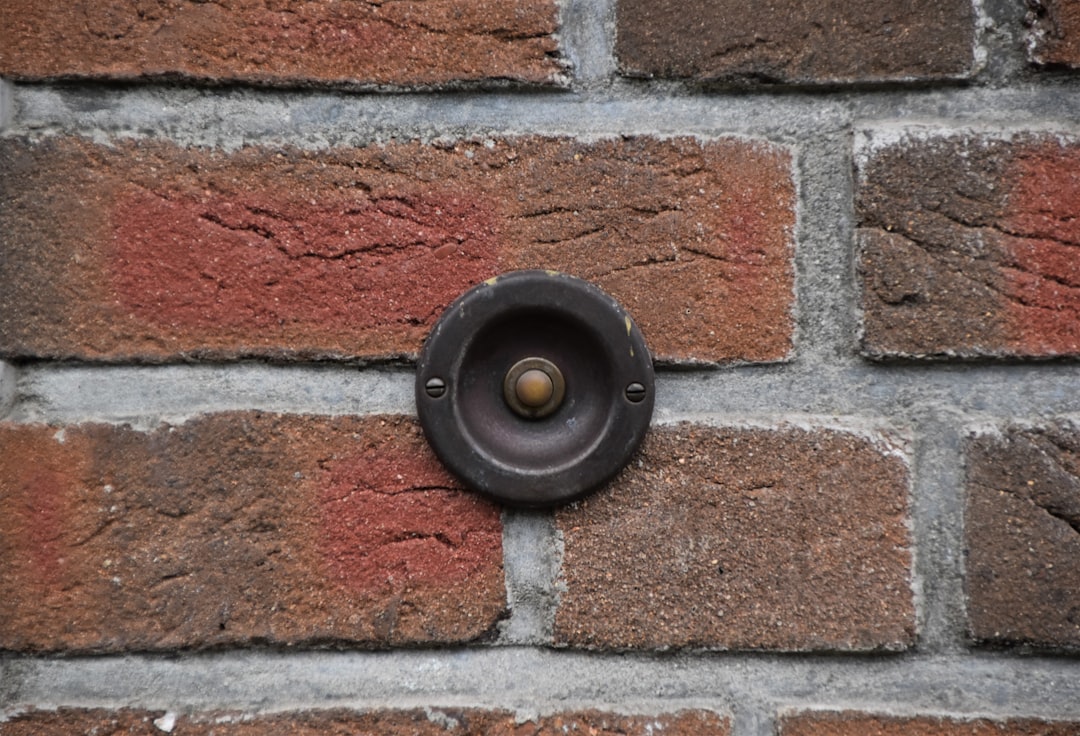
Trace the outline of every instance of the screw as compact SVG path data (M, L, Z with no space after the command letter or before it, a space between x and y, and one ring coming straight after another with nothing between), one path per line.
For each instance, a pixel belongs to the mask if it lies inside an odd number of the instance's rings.
M625 392L626 398L633 403L639 403L646 398L646 389L641 383L633 382L626 387Z
M433 377L426 382L425 389L429 397L434 398L440 398L446 393L446 385L443 379L437 377Z

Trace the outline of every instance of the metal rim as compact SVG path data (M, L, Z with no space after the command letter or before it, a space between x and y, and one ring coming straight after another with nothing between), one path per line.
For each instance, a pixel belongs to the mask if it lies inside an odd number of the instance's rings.
M420 356L416 377L416 407L426 437L439 459L470 487L511 505L541 507L573 500L606 482L622 468L644 438L652 415L654 392L653 365L638 327L612 297L583 280L550 271L521 271L499 276L469 290L448 308L431 331ZM508 376L520 366L554 365L562 384L559 399L519 411L506 396Z

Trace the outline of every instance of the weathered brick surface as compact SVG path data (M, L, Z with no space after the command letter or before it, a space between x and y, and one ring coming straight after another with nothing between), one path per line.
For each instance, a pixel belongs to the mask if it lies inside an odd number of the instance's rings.
M779 736L1075 736L1080 733L1080 722L1052 721L1037 719L1011 719L999 720L932 717L909 717L883 716L854 712L807 712L781 718Z
M411 142L323 152L248 147L231 153L147 141L118 141L106 147L72 137L32 141L11 138L0 143L0 248L0 356L164 361L181 357L368 358L413 356L443 308L468 287L502 271L533 267L564 271L590 280L616 297L636 317L655 356L670 360L773 361L788 356L792 334L794 190L789 152L766 143L635 138L586 143L563 139L527 138L436 146Z
M856 205L865 326L864 351L872 357L1047 357L1080 355L1080 260L1075 255L1080 242L1080 143L1069 137L1038 134L999 136L959 133L917 135L873 141L860 153Z
M333 0L230 0L208 3L201 0L71 0L61 3L43 3L32 0L6 0L0 4L0 75L18 79L97 78L124 80L151 78L180 78L221 82L241 81L268 84L313 84L442 85L458 81L501 80L548 84L557 81L563 69L557 57L557 7L554 0L445 0L366 2L337 2Z
M832 430L770 429L722 429L687 424L653 429L639 458L615 480L611 488L557 513L556 524L564 538L563 591L555 622L557 644L590 648L648 648L695 647L729 649L834 650L901 649L914 640L906 463L885 445L855 435Z
M411 420L392 417L352 419L225 412L144 433L111 425L0 425L0 627L0 648L27 652L153 650L238 645L354 644L375 646L466 641L486 634L505 610L499 509L464 491L439 466Z
M730 732L728 720L707 710L643 716L625 716L594 711L558 714L519 723L514 713L468 709L426 709L410 711L377 711L364 713L336 710L257 716L223 713L211 713L174 717L171 731L179 736L262 736L269 733L284 736L355 736L359 734L377 734L381 736L454 736L481 734L489 736L556 736L578 733L594 736L727 736ZM0 736L68 736L72 734L97 734L101 736L159 736L164 731L153 724L156 719L162 727L170 725L164 712L67 708L54 711L33 711L0 723Z
M1028 17L1031 30L1029 41L1029 55L1031 60L1037 64L1075 68L1080 68L1080 0L1026 0L1029 11Z
M624 74L741 83L804 83L815 84L866 81L874 82L947 79L967 76L973 69L976 18L969 0L917 0L905 2L854 3L837 0L776 0L766 3L748 3L731 0L617 0L617 52Z
M1080 445L1080 427L1068 423L1035 428L1009 428L1000 433L973 435L967 446L967 501L966 524L968 613L971 633L977 640L1005 644L1025 644L1045 647L1080 648Z

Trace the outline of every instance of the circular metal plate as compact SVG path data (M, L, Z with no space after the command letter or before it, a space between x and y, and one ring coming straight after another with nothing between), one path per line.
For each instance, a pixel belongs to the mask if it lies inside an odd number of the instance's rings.
M583 280L549 271L519 271L496 277L468 291L448 308L431 332L421 354L416 375L416 402L423 431L439 459L470 487L511 505L541 507L573 500L611 479L626 463L645 437L654 407L654 378L652 362L639 329L613 298ZM509 405L505 390L508 374L523 361L537 358L556 366L563 379L563 396L551 412L537 418Z

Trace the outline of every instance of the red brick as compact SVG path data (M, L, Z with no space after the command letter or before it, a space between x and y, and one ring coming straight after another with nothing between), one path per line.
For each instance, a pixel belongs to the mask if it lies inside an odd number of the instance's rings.
M1080 355L1080 264L1073 253L1080 244L1080 145L1073 139L1045 134L999 136L958 133L906 137L871 148L859 170L857 205L865 327L864 350L870 357L1048 357Z
M380 359L415 355L436 317L463 290L499 272L521 268L549 268L587 278L619 299L638 321L655 356L667 361L782 361L792 348L794 191L790 154L783 148L743 141L634 138L587 143L564 139L526 138L435 146L414 142L317 152L250 147L233 152L186 148L154 141L116 141L110 147L62 137L0 140L0 170L5 174L0 210L0 354L10 357L164 361L183 358Z
M827 650L903 649L914 641L907 469L896 451L879 442L836 430L716 428L687 424L654 429L646 439L642 453L605 491L556 513L556 526L564 537L563 590L555 622L557 644L598 649L694 647L716 649Z
M736 0L618 0L616 50L622 71L633 76L683 78L709 82L823 84L854 82L883 82L951 79L969 76L974 68L975 13L969 0L911 0L901 3L854 3L837 0L773 0L768 3L747 3Z
M461 490L434 459L413 421L397 417L347 418L225 412L146 432L110 425L0 425L0 644L0 648L26 652L156 650L256 644L284 645L327 644L374 646L468 641L487 634L505 611L499 509Z
M464 734L484 734L490 736L560 736L567 733L579 733L597 736L648 736L663 734L671 736L729 736L729 721L707 710L644 716L626 716L592 711L558 714L519 723L513 713L472 709L428 709L406 711L385 710L364 713L341 710L318 711L257 716L223 713L208 713L175 717L174 732L186 736L261 736L270 733L286 736L353 736L360 733L384 736L458 736ZM153 721L164 717L165 713L147 711L61 708L55 711L32 711L0 724L0 736L65 736L76 733L141 736L159 736L163 732L153 725Z
M1031 428L1010 427L999 433L975 434L968 443L966 524L968 613L971 633L976 640L999 644L1017 644L1053 648L1080 649L1080 504L1080 428L1070 423Z
M484 80L549 84L559 81L563 68L557 57L557 6L554 0L427 0L423 2L335 2L331 0L280 0L272 3L242 0L208 3L195 0L129 0L72 0L62 3L42 3L31 0L6 0L0 6L0 75L17 79L60 79L83 78L126 80L157 78L269 84L433 85Z
M1080 68L1080 0L1026 0L1029 10L1028 21L1031 28L1029 40L1029 57L1035 64L1073 68Z
M1001 720L950 718L925 716L919 717L880 716L855 712L808 712L785 717L780 722L779 736L1075 736L1080 733L1080 722L1052 721L1037 719L1013 719Z

